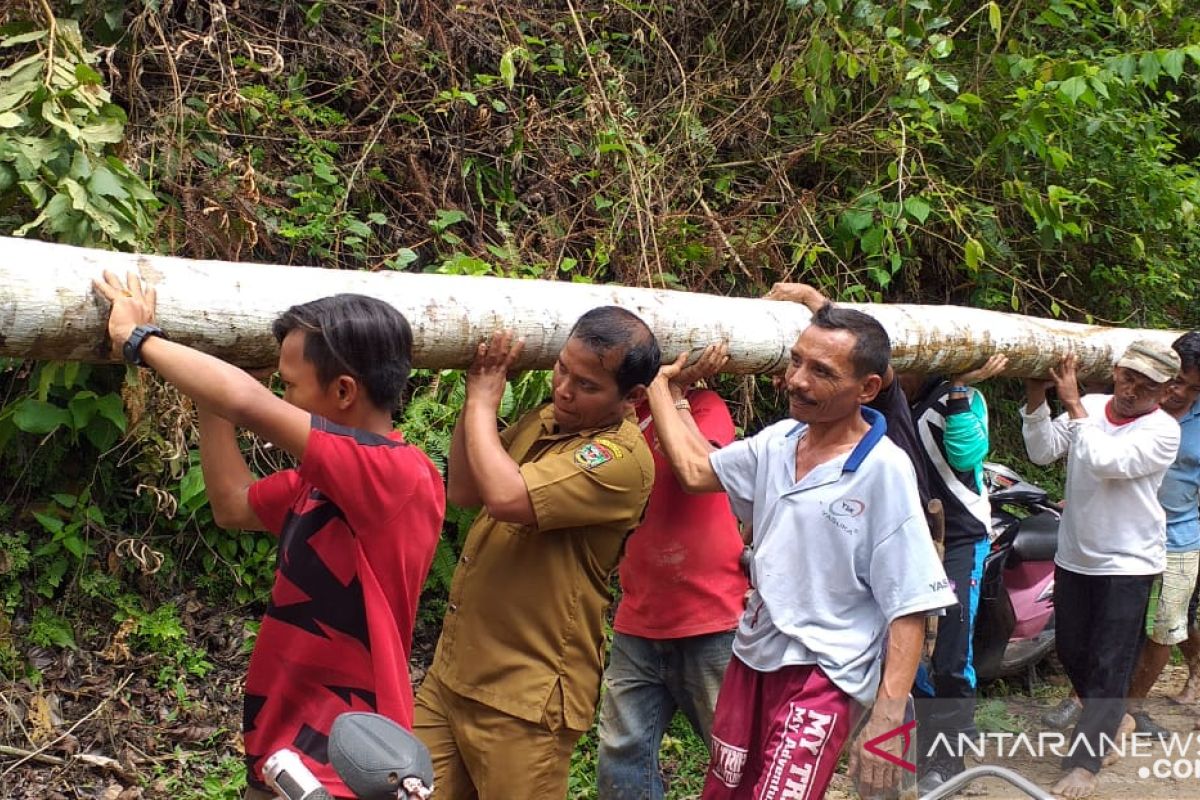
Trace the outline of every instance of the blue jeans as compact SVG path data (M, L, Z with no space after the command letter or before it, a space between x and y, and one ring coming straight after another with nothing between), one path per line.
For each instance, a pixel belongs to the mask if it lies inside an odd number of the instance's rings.
M659 747L676 710L682 711L698 735L708 744L718 692L731 655L734 631L713 634L665 640L654 640L614 633L609 663L604 675L605 690L600 711L597 777L599 800L661 800L665 794L659 764Z

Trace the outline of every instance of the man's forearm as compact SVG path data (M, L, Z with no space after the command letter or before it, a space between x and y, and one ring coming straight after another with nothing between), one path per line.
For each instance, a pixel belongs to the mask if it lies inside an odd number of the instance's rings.
M466 448L465 411L457 420L453 430L451 446L447 468L447 497L450 502L461 507L475 507L482 503L474 473L471 470Z
M667 382L661 378L653 381L648 389L649 404L659 442L680 485L686 490L692 492L720 491L722 487L709 460L709 454L715 448L700 435L695 435L681 418L677 411Z
M468 395L461 422L464 427L465 451L468 470L474 478L481 503L492 517L500 521L529 525L536 523L536 518L525 482L518 465L506 451L497 431L495 408L483 403L473 402Z
M877 696L877 703L881 700L906 702L915 678L919 663L924 636L924 614L913 614L900 617L893 621L889 628L887 652L884 664L884 670Z
M261 524L249 506L248 489L255 479L238 446L236 430L232 423L203 406L198 406L198 420L200 439L200 457L206 492L215 522L221 527L246 530L261 529Z

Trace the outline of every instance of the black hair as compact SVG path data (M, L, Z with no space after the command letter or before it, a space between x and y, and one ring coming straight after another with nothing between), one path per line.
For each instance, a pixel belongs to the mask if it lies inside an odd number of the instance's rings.
M1190 331L1177 338L1171 345L1180 358L1180 372L1200 367L1200 332Z
M655 335L638 316L618 306L602 306L589 311L578 319L571 331L570 338L577 338L601 357L614 350L623 351L623 358L613 374L622 398L638 385L648 386L657 375L661 362L661 351Z
M339 294L290 307L273 322L272 332L280 344L288 334L297 330L305 332L304 358L314 365L318 379L323 387L345 373L356 379L365 389L371 403L381 409L394 410L399 404L407 384L412 358L412 331L406 318L389 303L360 294Z
M878 321L866 314L856 310L838 307L828 302L813 315L811 324L824 330L846 330L856 338L850 354L851 364L855 371L855 377L862 377L871 374L882 376L886 374L891 358L890 340L886 331Z

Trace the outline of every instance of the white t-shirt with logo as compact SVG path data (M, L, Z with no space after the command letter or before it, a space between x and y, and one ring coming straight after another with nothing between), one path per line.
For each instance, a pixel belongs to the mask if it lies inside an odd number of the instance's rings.
M908 456L883 436L887 426L880 414L864 407L861 412L871 428L852 452L815 467L798 482L794 479L796 446L806 433L807 425L788 419L712 453L709 458L738 518L753 523L754 551L751 568L752 592L736 634L734 654L753 669L769 673L788 665L817 664L838 687L863 704L872 701L879 681L882 643L890 623L900 616L939 610L957 603L934 547L918 496L915 474Z

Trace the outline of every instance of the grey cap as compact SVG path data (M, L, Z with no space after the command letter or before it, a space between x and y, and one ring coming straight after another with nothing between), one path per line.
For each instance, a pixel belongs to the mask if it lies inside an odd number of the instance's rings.
M1165 383L1178 376L1181 364L1179 356L1170 346L1148 339L1143 339L1132 342L1115 365L1139 372L1157 383Z

